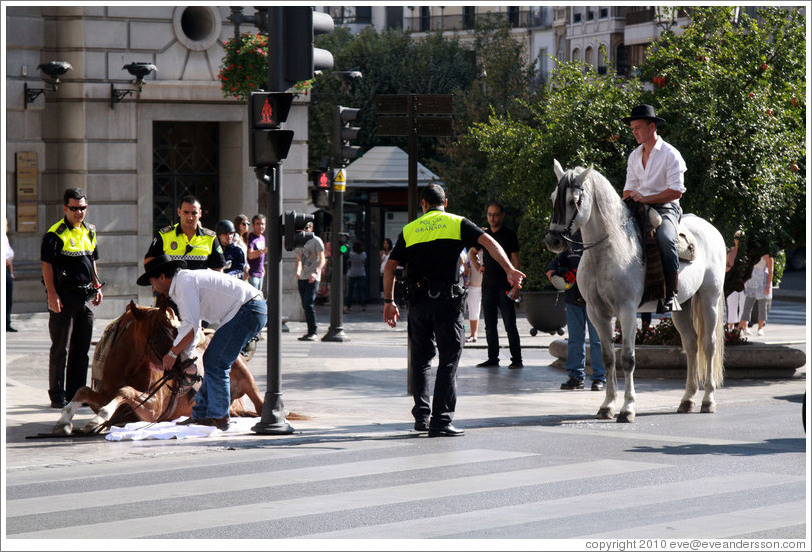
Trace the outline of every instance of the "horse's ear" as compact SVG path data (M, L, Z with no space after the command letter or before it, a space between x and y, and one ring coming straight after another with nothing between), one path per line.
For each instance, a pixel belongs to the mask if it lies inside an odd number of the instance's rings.
M590 166L584 171L583 171L579 177L579 184L582 185L590 176L594 168L594 164L590 164Z
M133 311L136 309L136 305L134 301L132 299L127 306L126 310L129 311Z
M559 180L564 176L565 172L560 164L557 160L554 160L554 164L553 168L556 175L557 180Z

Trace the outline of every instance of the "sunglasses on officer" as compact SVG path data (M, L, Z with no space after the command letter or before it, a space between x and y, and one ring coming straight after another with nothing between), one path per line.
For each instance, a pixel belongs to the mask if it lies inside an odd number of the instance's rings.
M74 212L80 211L84 211L86 210L88 206L87 205L83 205L81 206L67 206L67 209Z

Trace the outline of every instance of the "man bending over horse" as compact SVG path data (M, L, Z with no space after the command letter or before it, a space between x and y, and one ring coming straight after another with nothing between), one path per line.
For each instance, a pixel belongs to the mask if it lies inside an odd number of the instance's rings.
M151 285L154 291L173 300L178 307L180 318L182 322L172 346L162 360L164 370L170 370L179 355L189 356L195 345L195 339L203 320L217 328L203 356L204 378L190 417L180 425L195 424L214 426L224 431L228 429L230 399L229 375L230 369L246 343L257 335L267 322L267 307L261 292L246 282L217 271L207 270L187 270L185 261L172 259L166 255L160 255L145 263L145 273L138 278L137 283L141 286Z
M657 128L665 124L665 120L657 116L652 106L644 104L633 107L630 117L622 118L624 123L629 124L639 146L628 156L627 177L622 196L624 200L630 198L637 202L650 205L663 217L657 233L659 249L661 253L666 290L665 300L658 311L665 312L681 310L677 299L678 287L679 261L676 244L677 234L677 227L681 214L679 199L686 190L684 186L684 176L686 165L679 151L663 140L657 133Z

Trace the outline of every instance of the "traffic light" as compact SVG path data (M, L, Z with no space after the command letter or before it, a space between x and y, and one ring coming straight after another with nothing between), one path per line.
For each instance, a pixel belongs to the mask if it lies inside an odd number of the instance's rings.
M315 70L332 69L333 65L333 56L329 51L313 47L314 35L332 32L334 28L334 22L331 16L322 12L314 12L313 7L283 7L282 51L284 56L282 71L283 77L288 88L301 81L312 79Z
M252 92L249 99L249 116L252 127L250 131L250 147L249 164L254 167L274 165L287 157L294 134L292 130L278 128L287 118L294 94L286 93L264 92Z
M303 246L306 242L314 237L313 233L304 231L305 226L314 221L314 216L302 213L296 213L296 211L286 211L284 215L283 231L284 233L284 245L286 250L292 251L297 247Z
M344 255L348 254L350 250L350 235L344 232L340 232L337 234L338 240L338 250L339 254Z
M320 169L311 172L311 176L313 184L310 191L313 205L319 208L327 208L330 204L329 196L331 180L328 169Z
M360 112L360 108L352 108L340 106L334 106L333 150L333 157L339 165L344 165L348 161L354 159L359 154L360 146L349 145L349 141L357 139L360 128L351 126L350 123L358 118Z

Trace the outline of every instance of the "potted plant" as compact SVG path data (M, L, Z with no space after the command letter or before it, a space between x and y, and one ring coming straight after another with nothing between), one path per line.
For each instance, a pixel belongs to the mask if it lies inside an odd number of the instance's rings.
M242 33L238 39L233 38L223 43L225 54L221 63L218 75L224 97L234 97L241 100L246 100L254 90L267 89L268 65L268 37L260 33ZM292 89L293 93L307 94L312 87L312 80L298 82Z

